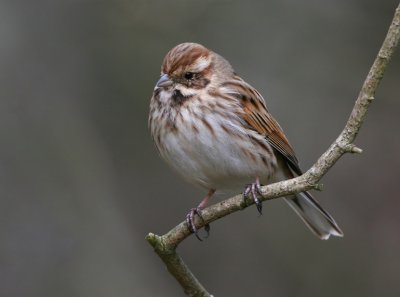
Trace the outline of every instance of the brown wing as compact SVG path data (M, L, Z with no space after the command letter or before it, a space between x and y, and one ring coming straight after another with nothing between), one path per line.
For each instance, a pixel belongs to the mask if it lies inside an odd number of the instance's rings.
M240 99L242 104L244 113L243 118L250 128L265 136L272 147L282 155L290 167L296 174L301 175L302 173L301 169L299 168L298 161L292 148L281 127L268 111L263 98L260 93L244 81L239 77L235 75L235 80L225 83L224 85L234 92L230 93Z

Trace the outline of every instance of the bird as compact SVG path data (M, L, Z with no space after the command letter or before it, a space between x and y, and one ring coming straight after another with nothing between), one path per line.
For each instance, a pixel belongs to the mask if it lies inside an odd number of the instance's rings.
M230 63L220 55L200 44L191 42L186 42L177 45L170 50L163 59L160 77L154 88L150 103L148 124L150 132L159 153L169 166L189 182L206 190L207 194L197 207L191 209L186 216L186 221L190 230L200 240L194 221L196 215L202 218L201 214L211 198L216 191L239 191L243 189L243 197L252 199L261 215L262 208L260 187L273 182L293 178L302 174L296 155L281 127L269 111L262 95L236 73ZM331 236L342 237L343 233L333 218L313 197L310 192L304 191L284 199L306 225L319 239L326 240Z

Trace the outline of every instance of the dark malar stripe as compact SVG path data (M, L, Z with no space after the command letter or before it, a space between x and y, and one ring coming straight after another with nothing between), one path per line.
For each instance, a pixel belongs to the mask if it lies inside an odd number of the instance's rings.
M171 100L171 104L173 107L180 106L186 101L192 97L193 97L193 95L185 96L182 94L180 90L175 90L172 95Z

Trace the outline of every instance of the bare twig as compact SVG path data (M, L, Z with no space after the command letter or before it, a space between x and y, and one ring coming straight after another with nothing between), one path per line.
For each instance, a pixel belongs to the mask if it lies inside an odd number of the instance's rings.
M376 91L392 56L399 42L400 34L400 3L396 10L386 37L362 87L346 125L339 136L328 149L307 172L296 178L276 183L263 187L261 192L262 196L262 201L268 200L312 189L320 189L319 181L340 158L346 153L360 153L363 151L354 145L354 141L360 129L370 105L373 100ZM156 252L164 262L170 272L182 286L187 296L211 296L191 272L177 253L176 248L183 240L191 234L186 222L182 222L164 235L160 236L150 233L146 238L149 243L153 246ZM242 195L238 195L206 208L203 212L203 220L196 219L195 224L198 229L211 222L237 211L245 208L254 203L251 201L244 202Z

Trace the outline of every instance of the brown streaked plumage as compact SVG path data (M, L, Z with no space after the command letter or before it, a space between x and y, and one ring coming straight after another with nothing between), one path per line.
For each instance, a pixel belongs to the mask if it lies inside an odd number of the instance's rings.
M193 219L196 214L201 215L201 211L216 190L238 190L247 184L243 196L251 196L261 214L262 205L258 199L260 183L266 184L282 178L290 178L302 174L294 151L280 126L270 113L261 94L237 75L230 64L223 57L196 43L182 43L170 50L164 58L160 79L156 85L150 105L149 126L159 152L169 165L179 173L188 181L207 189L208 193L198 207L191 210L187 216L188 226L199 239ZM316 202L308 191L286 199L288 203L312 231L321 239L328 239L331 235L340 237L344 235L332 217Z

